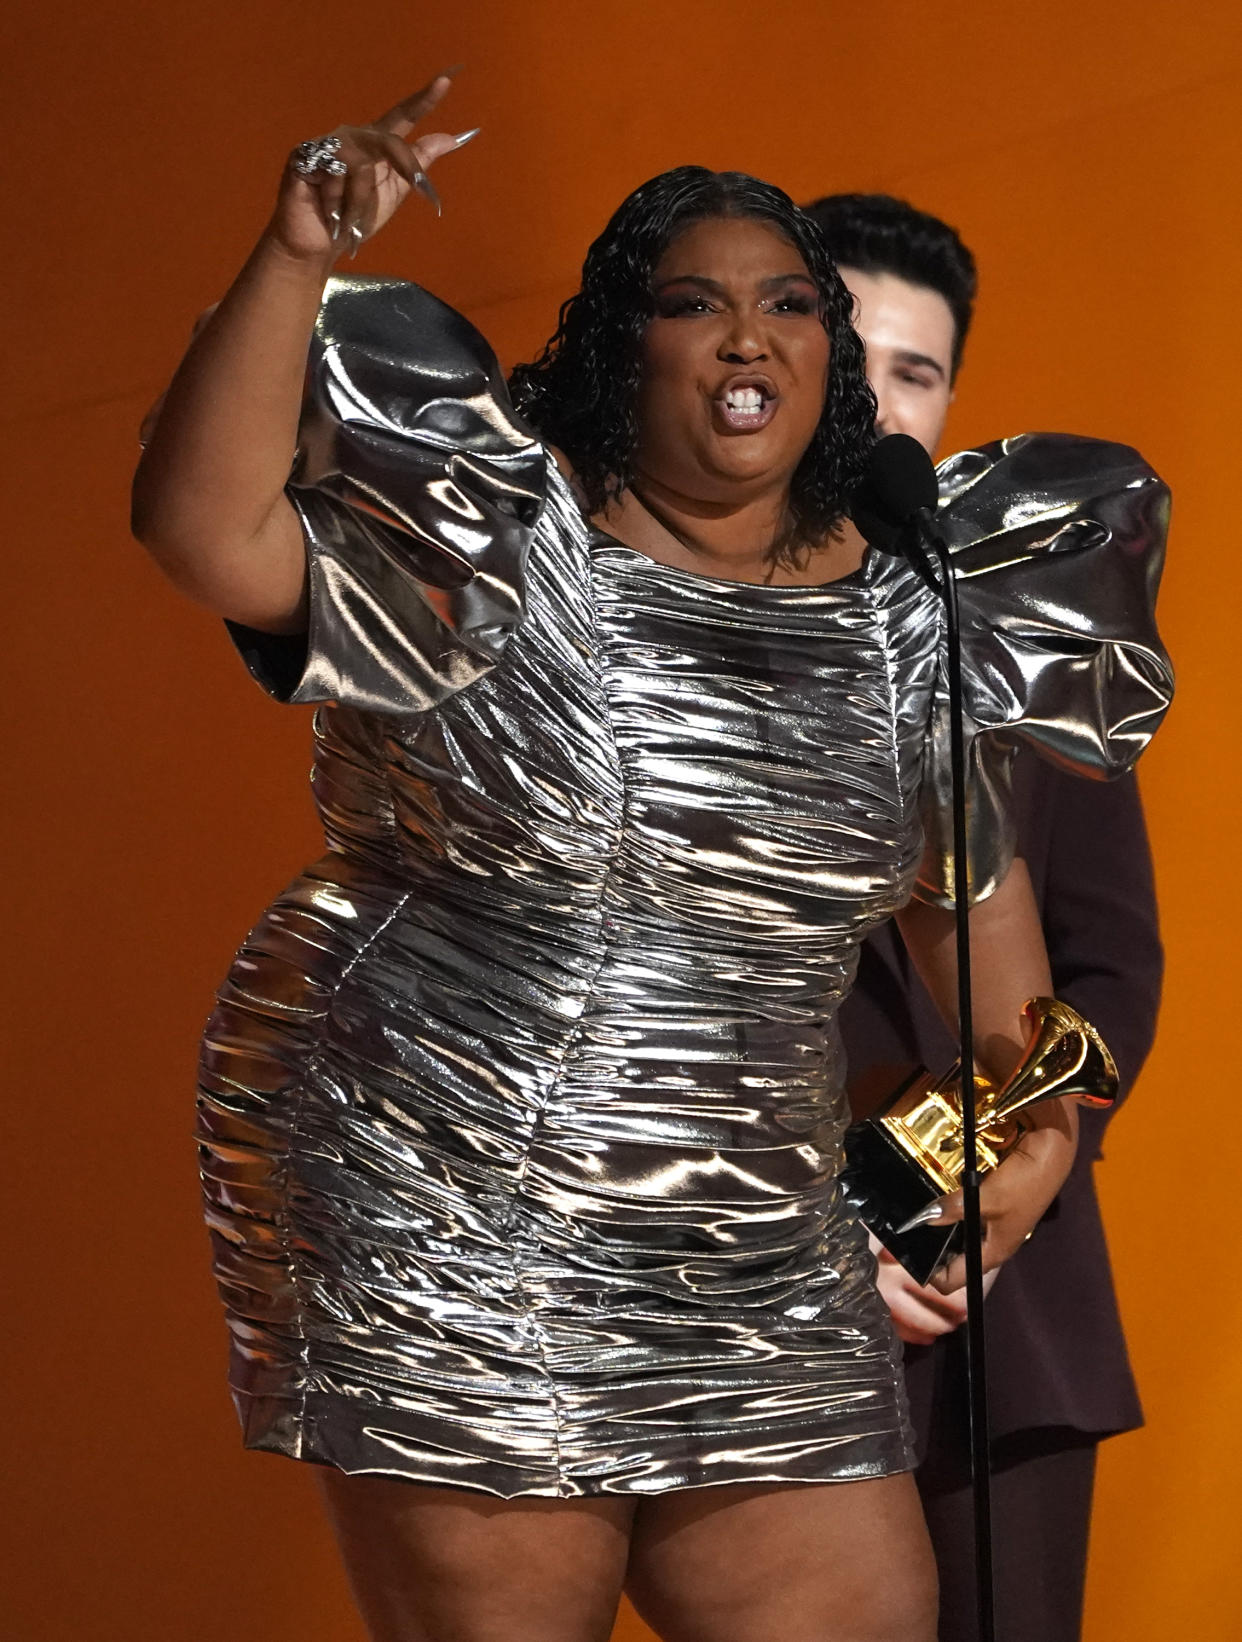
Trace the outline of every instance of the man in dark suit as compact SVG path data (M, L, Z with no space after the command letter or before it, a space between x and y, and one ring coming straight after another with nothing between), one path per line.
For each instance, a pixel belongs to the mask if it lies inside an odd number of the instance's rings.
M1028 1243L1002 1268L987 1301L997 1608L1005 1642L1073 1642L1079 1638L1096 1449L1101 1437L1136 1427L1142 1418L1119 1320L1093 1177L1109 1113L1083 1110L1077 1159L1069 1180ZM1019 843L1040 905L1055 990L1098 1028L1118 1061L1123 1099L1151 1047L1159 999L1162 963L1151 863L1135 777L1107 784L1067 777L1024 751L1014 774ZM941 437L971 319L976 287L974 259L949 225L885 195L834 195L810 206L856 299L882 433L909 432L933 455ZM922 1457L918 1481L941 1570L941 1642L976 1642L963 1298L918 1287L888 1255L881 1255L879 1281L906 1347L907 1384ZM853 1086L873 1090L916 1061L942 1071L956 1050L891 925L864 947L856 986L841 1015Z

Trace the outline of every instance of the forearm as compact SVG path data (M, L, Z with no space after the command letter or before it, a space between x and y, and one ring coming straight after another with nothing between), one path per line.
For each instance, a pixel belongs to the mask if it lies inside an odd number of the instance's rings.
M972 1011L977 1065L994 1081L1005 1078L1023 1054L1027 1034L1021 1012L1026 999L1052 993L1052 981L1037 910L1025 863L1018 859L997 891L972 909L970 917L972 957ZM944 1019L956 1033L958 1019L957 970L954 914L946 909L915 902L899 914L899 926L920 976Z
M279 632L298 632L306 621L306 564L299 518L283 493L295 452L308 349L329 273L340 248L380 230L414 186L433 195L425 170L435 159L462 146L474 133L433 133L408 143L414 125L441 101L452 80L443 73L367 126L338 126L331 135L328 164L320 142L316 158L298 153L287 163L271 221L240 275L190 348L165 398L134 484L133 530L173 581L190 596L244 625Z
M1038 913L1025 863L1018 859L997 891L972 911L972 1007L977 1065L995 1082L1004 1081L1025 1051L1027 1032L1021 1009L1029 997L1050 994L1052 984ZM1040 1101L1022 1112L1020 1138L981 1187L981 1209L988 1228L983 1260L990 1269L1010 1256L1039 1221L1067 1177L1074 1161L1078 1132L1078 1108L1072 1097ZM918 904L902 913L902 932L925 984L947 1020L955 1026L957 971L952 913ZM935 1279L936 1287L950 1292L965 1280L960 1257ZM959 1193L954 1212L961 1213Z
M263 627L294 630L302 620L304 565L298 521L283 492L295 450L308 347L332 258L296 258L266 233L200 335L194 340L174 378L136 475L133 496L133 530L175 585L191 597L236 620Z

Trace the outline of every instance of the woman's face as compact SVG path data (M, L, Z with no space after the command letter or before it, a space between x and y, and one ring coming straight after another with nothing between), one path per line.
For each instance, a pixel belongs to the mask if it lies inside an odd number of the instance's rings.
M655 313L642 339L635 473L693 500L727 504L788 483L817 428L827 389L830 343L820 317L820 295L798 250L769 224L753 218L714 218L693 223L670 243L653 274Z

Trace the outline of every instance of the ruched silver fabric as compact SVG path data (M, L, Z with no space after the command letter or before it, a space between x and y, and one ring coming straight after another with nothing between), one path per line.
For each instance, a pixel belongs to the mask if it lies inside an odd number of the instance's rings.
M919 813L926 744L936 719L942 631L935 598L903 564L870 552L860 572L820 589L746 586L669 570L584 524L569 488L514 421L484 344L416 288L354 281L332 287L322 320L297 489L312 567L313 620L307 644L236 633L255 674L284 699L333 698L316 716L314 789L330 849L280 897L242 946L204 1040L199 1123L206 1202L232 1335L232 1385L248 1444L364 1472L517 1495L635 1494L729 1482L838 1480L888 1474L912 1463L896 1347L864 1240L836 1186L846 1114L836 1015L865 933L911 894L923 851Z

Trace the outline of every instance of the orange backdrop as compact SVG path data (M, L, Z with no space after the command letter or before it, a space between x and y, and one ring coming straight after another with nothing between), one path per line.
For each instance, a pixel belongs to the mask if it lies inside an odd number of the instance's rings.
M138 418L177 356L190 321L240 263L291 143L346 118L367 118L443 63L466 62L450 117L485 134L437 173L448 204L440 224L415 201L358 266L412 274L466 309L511 360L542 341L590 238L630 186L675 162L748 168L804 197L840 187L907 193L960 226L982 264L982 306L949 436L953 444L1039 426L1135 442L1174 484L1176 529L1162 612L1183 699L1144 772L1171 960L1160 1042L1102 1168L1103 1192L1149 1429L1105 1446L1090 1580L1088 1642L1242 1635L1237 1387L1241 1355L1234 1091L1216 1069L1234 1003L1230 860L1238 830L1236 456L1242 230L1236 181L1242 26L1179 0L1042 0L1037 7L840 0L461 0L439 7L319 0L220 0L199 6L25 2L5 105L11 387L4 396L11 677L7 725L22 760L10 787L8 998L16 1000L5 1218L13 1237L8 1333L16 1345L4 1444L17 1499L3 1549L15 1558L10 1633L21 1642L359 1642L307 1470L239 1451L224 1387L224 1336L210 1285L189 1140L195 1036L240 933L318 843L305 787L308 723L267 703L245 678L212 619L177 601L126 538L126 491ZM617 1637L647 1636L626 1614Z

